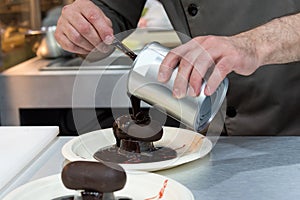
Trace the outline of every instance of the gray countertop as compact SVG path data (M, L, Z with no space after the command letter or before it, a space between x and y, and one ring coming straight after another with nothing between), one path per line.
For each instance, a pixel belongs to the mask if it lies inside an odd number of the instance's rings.
M221 137L218 141L210 154L203 158L174 168L157 172L156 173L169 177L179 182L189 188L193 193L196 200L212 200L257 199L268 199L272 200L291 199L300 199L300 137L238 137ZM61 154L61 148L72 137L59 137L8 187L0 197L19 186L29 181L54 174L60 173L64 162L64 158Z
M221 199L273 199L300 199L300 137L222 137L217 143L210 155L204 158L188 164L170 170L159 172L163 175L169 176L187 186L194 194L196 199L214 200Z

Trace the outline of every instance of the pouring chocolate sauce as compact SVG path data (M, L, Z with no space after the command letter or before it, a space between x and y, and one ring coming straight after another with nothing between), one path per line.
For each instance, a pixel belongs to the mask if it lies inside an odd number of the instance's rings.
M177 154L176 151L170 148L162 147L155 147L153 142L160 140L162 138L163 132L162 124L159 122L151 119L149 113L141 110L141 99L135 96L128 92L128 96L130 99L132 107L132 115L127 115L121 116L116 119L113 125L113 132L116 140L116 144L112 146L100 149L94 154L94 158L100 161L112 162L119 163L140 163L160 161L176 158ZM136 60L137 56L134 52L117 39L115 38L112 44L113 45L120 50L134 61Z
M134 62L137 57L137 54L136 54L128 47L116 38L113 39L112 45L121 51L130 58L131 58ZM133 112L133 116L136 117L137 113L138 113L142 110L141 109L140 105L141 101L142 100L129 93L126 94L129 96L131 103Z

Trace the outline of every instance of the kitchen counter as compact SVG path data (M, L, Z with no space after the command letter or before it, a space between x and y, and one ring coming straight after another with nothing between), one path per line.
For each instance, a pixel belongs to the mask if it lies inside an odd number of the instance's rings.
M272 200L293 199L300 199L300 137L221 137L210 154L203 158L187 164L171 169L160 171L156 173L169 177L181 183L190 189L193 193L196 200L204 199L207 200L228 199L232 200L249 199L268 199ZM43 177L59 173L61 170L65 161L61 153L61 149L64 144L69 141L73 137L57 137L48 149L43 152L1 195L0 193L0 199L10 191L27 182Z

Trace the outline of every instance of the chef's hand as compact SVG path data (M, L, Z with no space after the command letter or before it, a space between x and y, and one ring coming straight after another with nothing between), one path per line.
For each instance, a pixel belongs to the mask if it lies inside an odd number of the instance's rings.
M257 69L259 65L257 56L251 40L245 37L235 36L230 37L212 36L199 36L180 46L170 51L165 58L162 63L159 70L158 80L161 82L167 82L170 78L175 67L179 64L178 72L173 87L173 95L177 98L181 98L187 95L192 96L199 96L204 76L207 83L204 91L205 95L212 95L222 81L226 76L228 74L233 71L238 74L243 75L250 75ZM208 81L205 75L208 70L212 71L208 79Z
M58 21L55 34L55 37L57 41L61 46L64 49L71 52L85 55L92 51L95 47L104 53L109 50L106 44L110 44L113 39L113 34L112 23L110 19L105 16L105 15L94 3L89 0L77 0L71 4L64 6L62 10L62 13Z

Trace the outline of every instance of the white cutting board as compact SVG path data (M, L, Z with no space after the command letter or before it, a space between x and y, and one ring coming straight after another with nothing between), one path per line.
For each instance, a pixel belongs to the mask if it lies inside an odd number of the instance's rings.
M29 165L42 150L46 148L49 143L57 136L59 132L59 128L54 126L36 126L32 127L26 126L11 126L7 127L3 126L5 127L0 127L0 158L1 162L0 167L0 191L4 187L23 170Z

